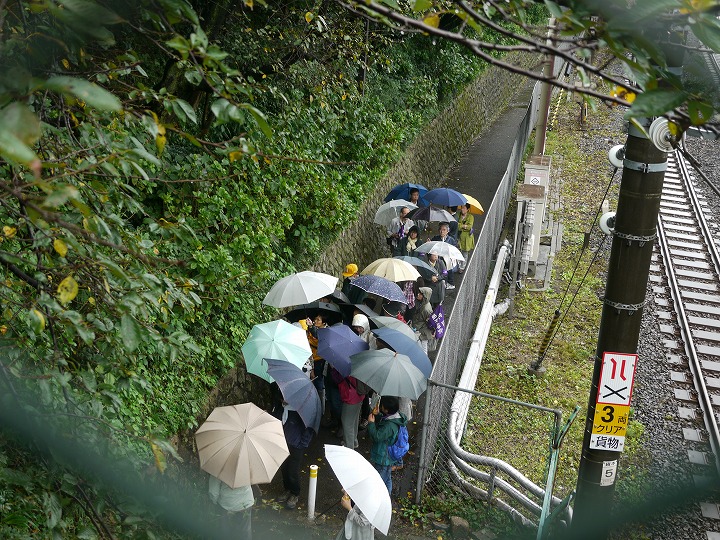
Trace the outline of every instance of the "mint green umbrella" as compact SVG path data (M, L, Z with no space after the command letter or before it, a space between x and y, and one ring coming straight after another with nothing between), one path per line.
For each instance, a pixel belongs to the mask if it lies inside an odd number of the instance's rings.
M427 377L413 364L408 356L393 351L389 349L381 349L364 351L350 356L352 366L351 375L366 384L380 395L401 397L405 397L415 400L424 392L427 386Z
M245 343L241 348L248 372L256 375L269 382L273 382L272 378L268 375L266 359L277 359L289 362L299 368L304 365L312 353L305 330L282 320L277 320L266 323L255 325L251 330Z

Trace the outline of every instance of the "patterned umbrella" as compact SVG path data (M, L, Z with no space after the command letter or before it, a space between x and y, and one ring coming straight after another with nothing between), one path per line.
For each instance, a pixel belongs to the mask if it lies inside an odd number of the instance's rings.
M351 284L365 291L376 295L391 301L396 301L407 305L407 301L401 288L395 283L382 277L371 275L360 275Z
M420 207L428 206L429 203L424 199L424 195L428 190L426 187L419 184L411 183L404 183L393 188L383 201L387 202L393 200L402 199L408 201L410 200L410 190L414 188L419 189L419 199L418 202Z
M467 204L467 198L458 191L448 188L436 188L429 191L425 194L424 198L434 204L442 206L449 206L449 207Z

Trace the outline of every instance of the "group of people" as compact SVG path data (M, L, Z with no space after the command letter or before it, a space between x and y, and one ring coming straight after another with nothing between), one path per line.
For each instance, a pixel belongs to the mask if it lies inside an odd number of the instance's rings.
M392 471L402 466L402 459L394 459L389 451L412 416L412 400L403 397L385 396L374 398L374 390L352 376L344 377L318 353L318 330L334 324L347 324L359 338L367 342L370 350L389 347L372 333L368 316L373 313L394 317L410 326L417 336L419 345L426 353L438 337L430 321L436 308L444 302L446 291L455 289L455 274L462 274L465 269L465 261L459 261L448 268L442 257L430 253L426 260L432 271L425 271L418 280L399 283L405 295L406 303L393 302L371 297L352 283L358 276L358 266L353 263L347 265L343 274L342 292L356 309L341 322L321 310L309 318L290 322L304 329L312 352L304 370L316 388L323 407L324 416L320 427L332 430L344 446L355 449L359 446L358 433L365 429L372 442L369 460L378 472L392 497ZM277 385L272 383L272 414L281 421L290 455L281 466L284 494L275 500L289 509L296 509L301 490L300 473L304 454L316 433L284 399ZM387 228L387 237L392 256L421 256L417 249L422 244L429 222L412 220L411 205L399 208L398 215ZM426 240L446 242L459 248L466 260L474 245L474 218L468 205L447 208L453 219L439 223L437 233ZM344 491L340 502L348 511L345 525L336 538L373 538L373 527ZM211 481L210 497L230 513L248 514L253 495L245 489L234 493ZM249 518L240 522L243 532L250 534ZM410 203L418 202L419 191L410 191ZM318 299L323 302L338 301L333 297ZM231 502L223 503L223 495Z

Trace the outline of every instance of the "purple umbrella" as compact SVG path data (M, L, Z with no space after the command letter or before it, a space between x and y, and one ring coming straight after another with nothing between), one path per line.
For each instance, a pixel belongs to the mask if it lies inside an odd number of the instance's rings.
M401 288L395 283L382 277L373 275L361 275L352 281L352 286L355 286L365 291L376 295L391 301L396 301L407 305L407 300Z
M278 385L284 399L299 415L306 426L311 428L318 434L322 413L322 407L318 393L314 385L303 371L296 366L285 361L273 359L265 359L268 366L267 371L270 376Z
M436 205L453 207L454 206L464 205L467 203L467 199L464 195L457 191L449 188L436 188L427 192L424 196L425 199Z
M433 366L427 354L421 349L416 340L410 338L400 331L386 327L371 330L374 335L385 343L393 350L398 353L403 354L409 357L411 361L426 377L430 377Z
M350 375L351 369L351 363L350 356L368 349L369 347L368 343L358 336L349 326L343 325L338 325L330 327L318 329L318 346L317 351L318 355L328 361L344 378Z

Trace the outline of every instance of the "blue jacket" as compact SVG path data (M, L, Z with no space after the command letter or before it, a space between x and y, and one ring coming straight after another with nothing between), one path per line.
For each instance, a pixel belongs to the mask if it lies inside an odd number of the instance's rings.
M288 415L287 420L283 427L285 438L288 445L295 448L307 448L309 445L314 435L314 429L306 427L300 415L295 411L288 411ZM271 414L282 421L283 410L283 406L276 406Z

